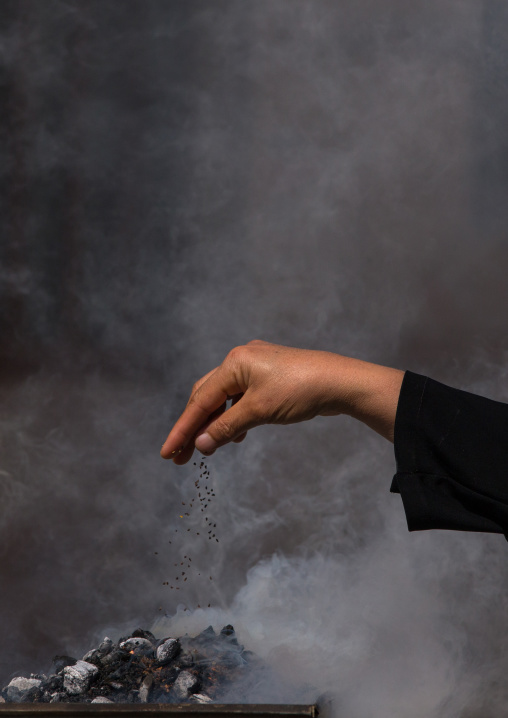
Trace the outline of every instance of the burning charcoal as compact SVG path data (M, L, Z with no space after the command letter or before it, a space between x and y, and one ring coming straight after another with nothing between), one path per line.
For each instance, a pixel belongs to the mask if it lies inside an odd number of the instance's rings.
M74 665L78 660L70 656L62 655L58 655L53 658L52 665L50 671L51 674L57 674L61 672L65 667Z
M123 690L124 687L123 684L117 681L112 681L108 683L108 685L109 687L114 690L117 691Z
M234 628L230 623L222 628L220 632L220 636L230 638L235 636L235 630Z
M107 655L112 651L113 647L113 642L109 637L105 637L101 643L98 648L92 650L85 654L82 659L83 661L90 662L94 664L100 664L102 658Z
M194 704L204 704L220 700L223 689L238 677L247 663L256 663L259 659L239 645L233 627L227 624L217 635L211 625L196 637L166 638L154 643L149 632L137 629L132 636L121 639L116 645L106 637L97 649L85 654L90 660L76 660L67 656L57 656L54 661L52 674L31 674L30 678L16 678L0 693L7 702L74 703L104 703L109 702L132 703L171 703L189 701ZM198 693L202 685L204 692Z
M131 657L129 653L123 650L117 649L113 650L101 659L101 665L106 668L113 670L122 663L126 661Z
M206 695L207 694L200 693L196 693L190 697L190 701L194 703L201 704L206 704L213 703L213 699Z
M113 641L108 637L105 637L99 646L97 650L103 655L107 655L112 649L114 644L113 645Z
M174 693L178 699L183 700L188 698L191 693L198 688L199 682L198 678L193 674L187 671L182 671L174 683L173 688Z
M132 638L144 638L150 641L154 644L156 643L156 640L154 635L149 631L142 629L136 629L131 635Z
M150 692L154 681L153 676L150 674L145 677L139 691L139 699L141 703L147 703L148 701Z
M68 695L66 693L62 692L56 692L51 695L50 703L55 703L64 702L68 699Z
M30 700L30 695L34 689L37 690L41 686L42 682L41 680L34 678L17 677L12 679L4 691L9 702L17 702L15 703L24 702Z
M63 691L63 674L54 674L50 676L44 684L44 689L51 694L57 691Z
M182 668L187 668L192 667L194 663L194 659L193 658L190 654L186 653L185 654L181 654L178 660L178 664L177 665Z
M88 688L93 679L98 673L98 668L93 664L83 661L77 661L75 665L64 668L64 689L71 695L78 695L84 693Z
M167 664L177 656L181 649L180 643L178 639L166 638L157 648L156 654L158 663L161 665Z
M128 677L129 671L129 665L128 663L122 664L115 670L109 674L109 680L116 681L122 681Z
M135 637L124 641L120 643L119 648L130 653L138 656L154 654L154 647L151 641L145 638L139 637Z
M95 665L100 665L102 657L98 649L92 649L83 656L82 659L83 661L91 663Z

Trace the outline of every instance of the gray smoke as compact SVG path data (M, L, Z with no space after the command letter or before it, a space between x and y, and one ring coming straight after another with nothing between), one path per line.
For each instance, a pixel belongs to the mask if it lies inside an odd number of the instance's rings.
M233 623L244 644L264 657L275 670L243 688L242 699L298 702L332 691L338 716L494 716L506 710L508 551L504 537L440 532L407 534L400 498L387 493L394 467L392 446L341 416L296 426L255 429L243 445L227 447L208 461L216 497L210 507L220 542L213 545L198 535L199 515L185 541L179 511L192 494L199 467L179 468L158 459L159 447L184 404L193 381L221 361L231 347L255 338L334 351L420 372L459 387L507 400L506 228L508 219L507 60L508 11L502 0L401 2L276 0L167 3L156 0L21 0L3 3L0 54L2 70L0 300L1 304L0 525L1 683L15 672L46 669L54 653L83 653L104 633L154 625L160 634ZM177 592L165 585L184 552L205 569Z

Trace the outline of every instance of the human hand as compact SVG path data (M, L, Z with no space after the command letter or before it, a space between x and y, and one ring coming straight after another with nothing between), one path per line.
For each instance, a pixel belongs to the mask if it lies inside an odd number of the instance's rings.
M256 340L232 350L221 364L194 384L188 404L171 431L161 450L161 457L173 459L176 464L184 464L190 459L195 447L204 454L210 455L219 447L232 441L241 442L251 428L264 424L288 424L303 421L319 415L348 414L363 421L387 438L393 439L393 425L403 372L326 352L291 348ZM228 398L233 402L227 407Z

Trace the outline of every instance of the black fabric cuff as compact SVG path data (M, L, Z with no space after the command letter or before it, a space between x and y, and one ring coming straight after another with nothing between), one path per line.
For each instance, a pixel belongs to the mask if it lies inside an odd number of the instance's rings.
M394 444L397 467L390 491L401 495L409 531L432 529L464 530L508 534L508 504L506 497L508 451L505 443L493 436L493 425L500 432L500 424L508 426L508 406L500 403L445 386L428 378L407 371L403 379L394 428ZM494 471L490 465L492 453L497 450L500 455Z

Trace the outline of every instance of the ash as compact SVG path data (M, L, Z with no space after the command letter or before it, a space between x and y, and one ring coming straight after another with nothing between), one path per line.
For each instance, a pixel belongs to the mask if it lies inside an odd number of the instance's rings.
M218 633L210 626L195 637L169 637L158 640L149 631L137 629L130 636L121 638L117 643L106 637L99 646L86 653L80 660L66 656L55 656L49 674L33 674L29 677L17 676L0 692L6 703L53 703L58 702L71 703L211 703L221 699L235 684L244 682L247 667L260 664L255 655L238 643L233 626L227 625Z

